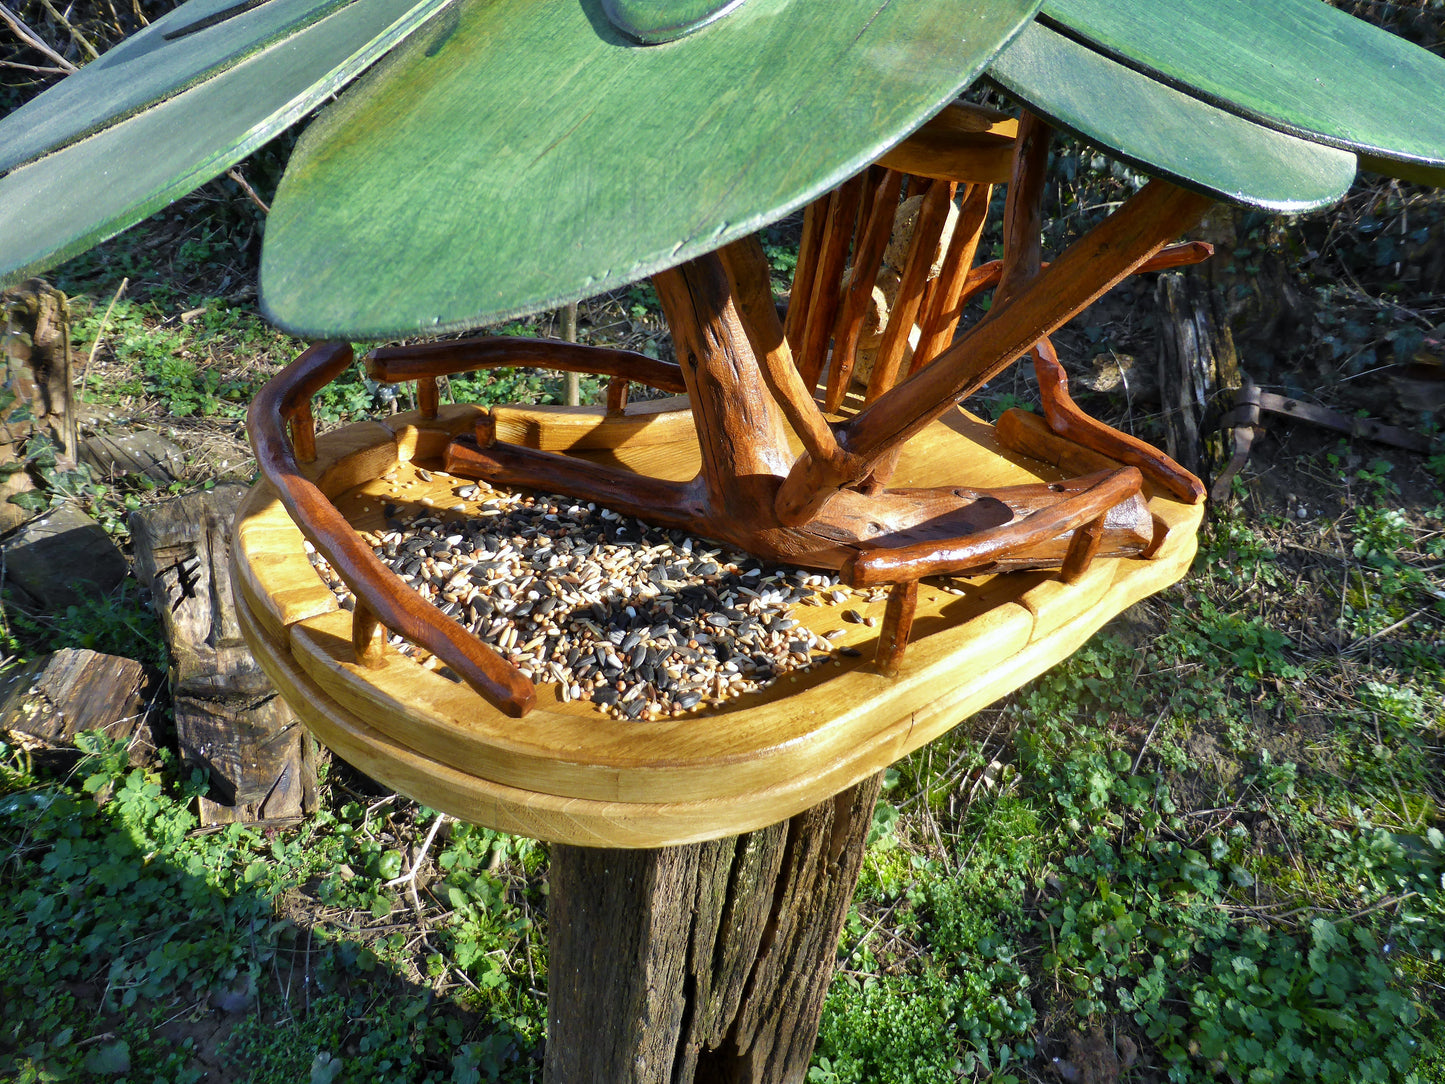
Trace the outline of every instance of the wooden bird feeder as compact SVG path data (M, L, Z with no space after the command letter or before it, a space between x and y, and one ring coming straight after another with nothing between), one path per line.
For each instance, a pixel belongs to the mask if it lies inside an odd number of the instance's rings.
M995 427L969 415L931 388L914 394L901 361L913 330L912 371L926 377L973 351L947 350L964 305L980 291L1026 277L1013 259L1015 233L1038 229L1037 209L1013 211L1008 259L974 268L992 184L1017 170L1037 200L1047 139L1019 140L1012 119L955 105L916 138L810 206L787 330L775 311L762 249L752 237L654 277L680 361L560 343L492 338L381 348L367 355L368 374L383 382L417 381L419 410L315 437L309 396L353 362L345 344L316 345L257 397L248 422L264 477L238 518L235 554L240 609L254 647L318 736L352 762L432 806L472 821L561 843L598 847L654 847L735 835L783 820L867 778L1069 654L1118 611L1181 577L1193 556L1202 489L1192 476L1146 444L1094 422L1071 404L1061 375L1045 381L1049 420L1013 410ZM888 588L857 654L704 711L644 724L611 717L530 680L398 581L357 537L356 528L379 529L384 504L417 508L421 492L377 479L417 477L396 467L423 468L429 510L467 508L456 492L472 480L592 499L619 512L728 543L772 561L840 572L845 585ZM605 409L438 406L437 379L452 373L517 363L603 374L612 380ZM870 288L906 182L923 200L903 279L865 392L847 391L866 291L843 289L843 267ZM939 379L975 387L1040 340L1041 371L1060 374L1045 333L1101 288L1087 279L1069 297L1050 287L1051 315L1028 314L986 347L992 366ZM1198 260L1207 246L1162 247L1178 230L1177 216L1119 257L1110 277ZM378 623L447 662L460 684L377 643ZM345 612L302 551L303 534L345 579L359 601ZM963 186L962 214L938 277L924 277L938 253L944 212ZM823 627L840 625L840 605L795 609L795 617ZM687 397L627 405L632 381ZM1149 191L1198 213L1208 201L1173 187ZM964 342L995 337L988 322Z
M982 0L970 5L807 4L801 0L318 6L284 26L268 9L213 9L193 0L147 31L163 76L130 81L98 61L88 113L71 79L0 124L0 231L9 275L30 272L124 226L200 174L224 167L179 136L90 209L63 195L37 221L21 221L57 178L73 177L114 145L148 138L148 117L206 132L237 154L396 40L408 40L325 113L298 145L266 229L263 304L279 323L319 340L254 400L248 424L262 474L237 520L233 549L239 618L255 653L296 711L324 744L395 789L465 820L554 842L548 1080L802 1080L883 769L1067 656L1124 608L1177 580L1194 554L1204 490L1196 478L1151 446L1087 417L1074 405L1049 336L1129 275L1183 266L1209 256L1209 246L1179 240L1216 199L1295 212L1338 200L1360 162L1418 180L1445 179L1441 61L1312 0ZM589 501L771 561L831 572L863 608L841 643L847 652L769 686L667 718L630 721L533 679L413 591L360 538L384 525L386 507L467 516L474 482ZM650 275L671 331L676 361L574 344L492 337L373 349L363 360L375 381L415 384L418 410L317 435L311 397L355 361L342 336L370 337L455 328L558 303ZM1090 140L1154 177L1120 208L1050 261L1041 251L1043 193L1053 128ZM607 405L595 408L440 405L439 381L494 366L536 366L608 377ZM1041 414L1011 411L987 425L958 404L1023 357L1034 365ZM807 205L785 317L779 317L756 228ZM950 101L981 74L1027 109L1020 118ZM994 185L1007 184L998 260L978 259ZM312 56L314 70L285 83L270 43ZM354 594L349 611L319 574L303 548L307 540ZM820 633L839 623L831 606L797 607L793 617ZM880 309L874 289L886 257L896 273ZM818 71L857 75L857 85L816 86ZM642 385L676 397L629 402L629 387ZM451 673L387 644L389 632Z

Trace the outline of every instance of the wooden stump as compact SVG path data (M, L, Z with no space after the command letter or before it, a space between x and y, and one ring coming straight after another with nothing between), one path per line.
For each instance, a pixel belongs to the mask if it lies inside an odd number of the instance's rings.
M210 492L190 494L131 516L137 576L151 588L171 654L171 679L177 744L184 762L206 770L213 790L199 801L202 824L291 819L316 809L315 743L251 654L238 625L228 569L232 518L246 487L223 484Z
M881 773L778 825L723 840L651 850L609 850L557 845L553 848L550 887L549 1026L544 1080L550 1084L789 1084L804 1081L835 962L838 939L853 895L882 779Z
M1205 474L1206 458L1217 461L1222 448L1206 448L1207 418L1215 418L1228 404L1219 401L1242 384L1234 338L1218 295L1202 277L1176 273L1161 275L1156 290L1159 307L1159 385L1166 431L1166 452L1179 463L1197 474Z
M3 294L6 325L3 337L4 352L20 364L20 370L7 382L18 406L27 407L25 421L11 423L8 419L1 428L6 443L22 443L33 432L48 433L60 455L74 461L78 454L77 425L73 403L70 313L66 295L40 279L29 279Z

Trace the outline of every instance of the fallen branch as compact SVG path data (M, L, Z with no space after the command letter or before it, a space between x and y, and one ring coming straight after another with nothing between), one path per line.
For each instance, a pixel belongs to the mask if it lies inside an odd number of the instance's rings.
M79 384L81 393L84 393L89 369L103 340L109 319L115 306L128 284L128 277L124 277L121 283L107 308L99 325L83 368Z
M87 56L87 60L97 60L100 54L93 44L55 7L51 0L39 0L47 12L67 31L71 38Z
M68 74L78 70L78 67L58 53L25 24L8 6L0 1L0 17L24 43L47 57Z
M233 167L227 171L226 176L235 182L255 205L265 214L269 215L270 207L259 195L247 181L237 168Z

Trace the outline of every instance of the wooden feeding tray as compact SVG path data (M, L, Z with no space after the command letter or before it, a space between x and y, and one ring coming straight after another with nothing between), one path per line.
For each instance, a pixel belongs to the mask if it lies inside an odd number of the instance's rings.
M233 552L238 612L258 659L318 738L350 762L404 793L464 820L552 841L592 846L653 847L739 834L786 818L879 771L1065 657L1123 608L1181 578L1192 559L1202 507L1154 494L1148 508L1165 531L1152 558L1099 560L1071 585L1046 572L1007 573L968 579L931 578L920 583L912 640L896 677L882 674L875 658L885 605L851 592L848 601L794 607L794 617L819 633L842 627L855 656L837 656L755 692L682 716L644 722L617 719L590 702L562 702L557 684L539 684L537 708L521 719L510 718L467 687L393 650L373 669L355 661L351 618L307 558L301 532L269 484L257 485L238 515ZM440 471L440 455L451 436L474 425L482 408L444 406L433 421L412 412L322 435L304 472L358 530L381 529L385 504L465 516L469 502L456 494L473 484ZM1059 480L1066 471L1001 447L995 427L955 409L907 446L895 478L911 485L1000 485ZM618 417L595 416L586 425L595 458L610 458L637 472L684 479L698 471L697 443L676 440L678 428L691 429L691 413L639 405ZM576 412L505 409L496 414L541 447L575 441ZM1052 437L1047 444L1071 470L1100 463L1097 454ZM1032 416L1011 413L1001 422L1005 430L1039 430ZM874 626L842 620L844 609L879 620Z
M954 105L881 160L808 206L785 325L775 308L767 260L752 237L653 275L678 361L556 342L493 338L376 349L366 359L374 380L416 382L419 410L315 437L309 397L352 362L345 345L315 345L255 399L249 424L264 478L239 513L233 549L240 619L257 656L314 734L341 756L399 791L464 820L556 842L593 847L649 848L734 836L788 819L866 779L1066 657L1119 611L1182 577L1192 559L1202 506L1200 482L1154 448L1088 418L1073 404L1048 335L1123 276L1202 260L1207 244L1167 245L1210 205L1208 198L1158 181L1048 266L1037 248L1048 128L972 106ZM544 664L525 674L408 589L359 539L415 512L462 519L479 514L471 496L476 484L559 495L733 547L764 561L825 572L835 585L789 615L829 649L758 689L627 719L580 696ZM439 377L498 365L537 365L610 377L606 408L440 407ZM1043 418L1012 410L994 427L953 405L1024 355L1032 355L1042 392ZM994 184L1011 178L1002 260L974 265ZM349 613L303 552L304 535L358 597ZM965 307L985 290L995 295L989 316L958 334ZM661 402L627 403L630 382L684 395ZM384 645L381 626L435 656L429 661Z

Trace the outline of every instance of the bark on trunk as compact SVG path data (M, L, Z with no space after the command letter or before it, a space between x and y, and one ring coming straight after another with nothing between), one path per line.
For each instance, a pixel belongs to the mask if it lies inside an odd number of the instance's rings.
M1204 475L1223 448L1208 446L1205 436L1213 419L1229 405L1225 397L1240 386L1241 378L1234 340L1219 297L1201 277L1176 273L1161 275L1155 291L1159 305L1159 385L1166 430L1166 452L1193 473Z
M737 837L680 847L630 851L554 846L550 890L549 1022L545 1082L556 1084L790 1084L805 1079L843 924L856 884L881 782L879 774L788 821Z

